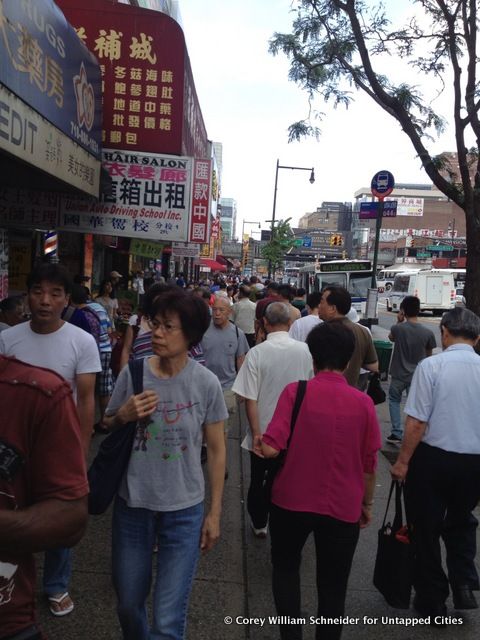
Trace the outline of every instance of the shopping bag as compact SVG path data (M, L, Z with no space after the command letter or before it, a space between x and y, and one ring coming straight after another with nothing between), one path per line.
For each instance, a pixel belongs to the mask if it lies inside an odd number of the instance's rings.
M405 609L409 608L411 594L413 570L413 556L412 547L410 543L408 527L403 520L403 483L392 481L385 514L382 526L378 532L378 543L373 580L373 584L384 597L388 604L394 608ZM393 523L387 520L390 502L395 487L395 513Z
M368 387L366 392L372 399L375 405L385 402L386 398L386 394L381 385L380 380L380 373L373 373L370 377Z
M124 426L114 431L103 440L95 457L88 471L88 477L90 492L88 498L88 510L90 515L101 515L107 510L118 490L130 458L137 426L137 422L129 422ZM135 396L143 391L143 360L132 360L129 365Z

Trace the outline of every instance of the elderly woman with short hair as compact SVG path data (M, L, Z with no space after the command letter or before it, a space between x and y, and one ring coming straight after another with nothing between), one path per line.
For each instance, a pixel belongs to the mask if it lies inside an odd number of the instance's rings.
M360 529L370 523L377 453L381 445L380 431L373 402L367 395L348 385L342 373L351 358L355 344L354 334L340 322L332 321L315 326L307 337L307 344L313 358L315 377L307 382L306 390L283 466L275 478L272 489L270 516L271 548L273 569L272 584L277 613L292 619L301 618L300 581L301 552L309 534L314 533L317 563L318 618L338 618L343 616L348 579ZM275 412L261 443L257 438L256 449L266 457L274 458L286 447L291 430L291 418L297 392L298 382L286 386L279 398ZM341 637L342 625L317 625L315 638L333 640ZM280 625L281 640L299 640L302 636L301 624Z
M200 341L210 322L208 310L202 299L177 288L154 298L146 312L152 333L153 356L143 359L143 392L135 396L129 368L125 367L119 375L104 421L111 429L131 421L139 421L129 465L115 502L112 527L113 580L118 600L117 610L125 640L146 640L152 637L180 640L184 638L188 602L200 549L207 551L217 542L220 534L220 517L225 468L224 420L228 417L220 384L214 374L187 356L189 349ZM210 508L204 517L204 481L200 461L200 454L203 435L208 446L208 463L211 488ZM146 601L151 587L152 573L152 547L158 545L156 579L153 596L153 620L151 630L147 622Z

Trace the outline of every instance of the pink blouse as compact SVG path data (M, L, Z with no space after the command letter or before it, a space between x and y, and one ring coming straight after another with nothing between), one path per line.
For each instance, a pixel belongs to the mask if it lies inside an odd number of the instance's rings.
M350 386L342 375L332 372L321 372L309 381L283 468L278 473L273 485L272 500L274 504L287 510L309 512L327 515L346 522L356 522L360 519L364 488L364 474L376 471L377 453L381 446L381 435L374 405L370 397ZM290 431L290 423L298 382L286 386L279 398L275 412L262 440L274 449L280 450L285 449Z

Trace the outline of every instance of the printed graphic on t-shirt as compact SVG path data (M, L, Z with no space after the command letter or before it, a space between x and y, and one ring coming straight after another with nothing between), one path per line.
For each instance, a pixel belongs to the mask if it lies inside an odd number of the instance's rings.
M196 423L195 419L189 421L191 417L195 418L193 409L200 403L191 401L184 403L175 403L171 401L160 401L152 420L140 422L137 427L133 452L145 452L151 449L158 449L161 459L168 461L177 460L182 457L189 447L193 433L192 429Z
M0 562L0 606L8 604L12 600L15 583L15 575L19 566L6 562Z

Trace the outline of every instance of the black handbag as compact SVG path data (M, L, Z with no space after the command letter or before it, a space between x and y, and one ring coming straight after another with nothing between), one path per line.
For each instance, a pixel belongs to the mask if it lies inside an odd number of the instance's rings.
M307 384L307 380L300 380L298 383L296 395L291 417L290 432L287 443L286 449L279 452L278 456L269 460L269 465L266 473L265 482L265 487L269 501L274 480L279 470L283 467L295 426L297 418L306 390Z
M370 377L368 387L366 392L372 399L375 405L385 402L386 398L386 394L381 385L380 380L380 373L372 373Z
M392 480L387 506L382 526L378 532L378 543L373 580L373 584L384 597L390 606L401 609L408 609L410 605L413 571L413 553L409 538L409 530L403 519L402 501L403 491L403 484ZM395 514L393 523L386 522L391 499L395 487Z
M88 510L90 515L100 515L106 511L118 491L122 479L128 465L135 437L137 422L130 422L111 433L103 440L95 457L88 471L88 478L90 490L88 498ZM134 360L128 363L132 379L135 396L143 391L143 360Z

